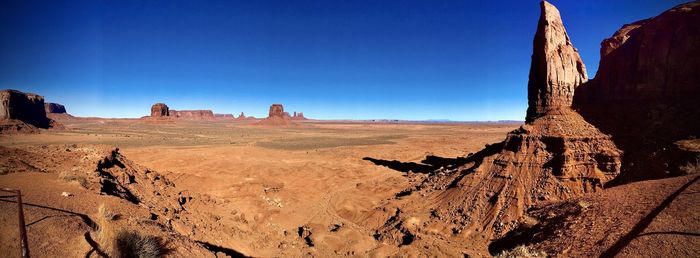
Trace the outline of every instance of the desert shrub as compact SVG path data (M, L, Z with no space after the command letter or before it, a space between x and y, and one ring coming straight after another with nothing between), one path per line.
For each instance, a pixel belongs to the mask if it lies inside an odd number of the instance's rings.
M519 246L518 246L513 249L504 251L496 256L498 258L512 258L533 257L547 257L547 253L540 251L536 251L532 250L526 246L522 245L521 245Z
M116 229L113 224L116 217L115 213L111 212L103 203L98 208L97 220L99 224L98 238L100 247L111 257L125 258L129 257L148 258L162 257L166 253L166 249L158 237L143 235L137 231L131 230L124 228Z
M689 162L685 165L679 167L679 170L684 174L694 174L700 172L700 155L696 157L694 162Z
M152 236L148 236L142 235L138 232L125 229L121 229L116 235L113 251L113 256L116 257L127 258L131 257L148 258L152 258L161 257L164 253L164 248L161 244L159 238Z

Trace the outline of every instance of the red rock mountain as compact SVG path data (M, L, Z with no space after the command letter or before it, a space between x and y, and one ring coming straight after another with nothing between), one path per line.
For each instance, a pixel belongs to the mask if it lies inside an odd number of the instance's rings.
M0 132L25 131L35 131L35 128L49 128L57 125L54 121L48 118L46 114L45 105L43 96L31 93L26 93L9 89L0 91Z
M526 125L508 134L503 142L488 146L484 150L468 156L435 171L421 182L397 195L402 197L394 214L388 218L384 226L378 229L377 238L389 243L405 244L407 239L423 238L429 241L445 241L449 245L470 239L483 243L483 239L498 238L516 227L520 218L528 208L542 202L566 199L602 189L605 183L616 177L620 170L620 152L609 136L602 133L570 108L575 88L586 80L585 69L578 53L572 45L564 27L558 9L544 0L541 4L541 14L533 46L532 64L528 86L529 105ZM414 221L420 221L420 226L416 226Z
M676 141L700 136L700 2L696 1L675 7L655 17L625 25L610 38L601 43L601 57L598 71L594 79L576 89L574 100L574 106L586 119L604 132L612 135L618 145L626 154L621 176L614 183L621 183L681 174L679 167L695 160L697 154L685 152L676 145Z

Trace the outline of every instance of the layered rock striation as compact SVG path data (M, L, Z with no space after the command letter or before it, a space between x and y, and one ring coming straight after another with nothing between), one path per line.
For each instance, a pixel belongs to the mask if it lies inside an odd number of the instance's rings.
M405 244L407 238L429 237L422 230L429 228L445 237L494 239L514 228L525 211L539 202L561 200L602 189L605 183L615 178L620 173L621 153L608 135L602 133L571 108L575 88L587 81L584 65L578 53L571 43L557 9L544 0L541 4L541 14L534 42L528 89L529 106L525 124L518 129L509 133L503 142L487 146L484 150L460 159L460 163L449 165L434 172L420 183L398 195L405 196L397 211L377 233L377 238ZM421 221L422 227L408 226L414 220Z

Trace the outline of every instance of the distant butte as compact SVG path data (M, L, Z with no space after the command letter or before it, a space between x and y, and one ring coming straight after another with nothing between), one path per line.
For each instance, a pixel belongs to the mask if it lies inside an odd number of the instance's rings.
M0 91L0 133L25 132L36 132L38 128L46 129L59 126L55 121L47 117L44 97L36 94L23 92L15 90L8 89Z
M282 104L272 104L269 109L268 117L258 122L259 125L282 126L286 126L295 124L291 120L289 113L285 112Z

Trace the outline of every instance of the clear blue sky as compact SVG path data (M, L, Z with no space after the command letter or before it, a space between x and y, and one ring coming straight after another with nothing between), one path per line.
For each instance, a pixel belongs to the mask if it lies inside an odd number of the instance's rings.
M52 1L2 0L0 4L0 88L11 88L43 94L47 101L65 104L69 112L77 116L136 117L147 115L153 102L164 102L174 109L211 109L218 113L244 113L258 117L265 116L270 103L283 103L287 111L303 111L308 117L328 119L417 119L485 120L524 119L527 102L526 88L534 33L539 14L539 0L479 1L220 1ZM552 1L560 10L572 41L580 51L591 78L597 70L600 42L626 23L653 16L682 2L671 0L567 1Z

